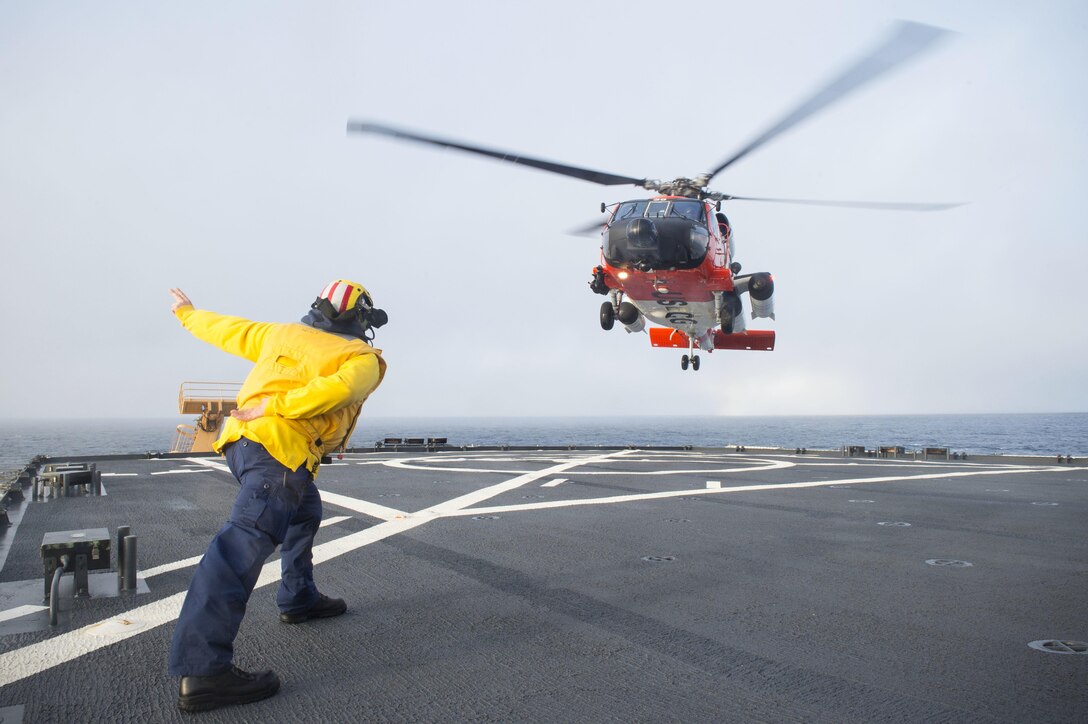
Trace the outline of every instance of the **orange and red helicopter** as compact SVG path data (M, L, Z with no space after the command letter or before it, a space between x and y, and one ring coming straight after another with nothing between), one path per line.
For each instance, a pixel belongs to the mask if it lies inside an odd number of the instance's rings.
M612 211L603 226L600 263L592 270L591 291L610 297L599 309L602 329L612 330L617 319L629 332L642 332L648 321L659 326L648 329L653 347L687 348L680 367L698 370L701 362L696 350L774 350L775 332L770 330L747 330L742 295L748 294L751 319L774 318L774 279L769 272L741 274L741 264L734 260L733 229L720 207L723 201L742 200L874 209L927 211L951 208L961 204L840 201L734 196L707 189L715 176L768 141L852 91L933 45L948 31L919 23L899 22L890 36L730 157L705 174L692 178L681 177L667 182L616 175L431 136L366 121L348 120L348 131L375 134L472 153L609 186L631 184L660 194L651 198L600 205L601 213Z

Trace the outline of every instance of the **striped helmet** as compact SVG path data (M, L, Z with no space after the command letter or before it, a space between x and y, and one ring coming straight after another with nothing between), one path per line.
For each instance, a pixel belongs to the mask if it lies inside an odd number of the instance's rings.
M372 307L373 303L369 294L362 285L343 279L338 279L328 284L318 297L318 301L324 299L330 303L336 315L342 314L359 306L366 308Z

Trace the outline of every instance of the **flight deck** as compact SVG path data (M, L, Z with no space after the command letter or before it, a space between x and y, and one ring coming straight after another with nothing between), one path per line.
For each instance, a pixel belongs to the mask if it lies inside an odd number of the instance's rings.
M238 486L221 458L204 456L95 459L98 485L26 487L7 502L10 522L0 540L0 721L86 721L588 721L923 721L1074 722L1088 720L1088 469L1076 461L1011 458L935 460L728 449L470 449L367 451L349 454L319 471L325 517L313 551L320 590L348 601L347 615L295 625L280 623L274 600L280 570L275 556L264 566L236 643L236 664L245 669L273 668L284 683L276 697L190 716L176 710L177 680L165 674L168 644L192 571L231 507ZM86 571L57 574L50 605L48 557L62 554L56 543L74 534ZM130 552L116 532L125 525L135 540Z

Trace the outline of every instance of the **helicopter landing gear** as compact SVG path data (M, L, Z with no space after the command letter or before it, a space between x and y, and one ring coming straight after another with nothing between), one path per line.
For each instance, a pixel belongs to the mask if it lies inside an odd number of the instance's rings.
M610 330L613 328L615 321L615 314L612 302L604 302L600 309L600 323L603 330Z
M690 366L693 371L698 371L700 364L700 358L695 352L695 339L693 336L689 336L689 354L682 355L681 364L682 370L687 370Z

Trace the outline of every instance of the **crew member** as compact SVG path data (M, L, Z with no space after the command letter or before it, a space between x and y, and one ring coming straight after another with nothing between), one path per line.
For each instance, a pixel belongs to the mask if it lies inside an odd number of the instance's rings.
M277 596L281 622L292 624L344 614L346 602L320 593L313 580L312 545L322 517L322 502L314 481L322 456L346 447L363 403L381 382L386 366L379 349L372 348L373 330L387 322L386 312L374 308L370 295L360 284L340 279L326 286L299 324L262 323L195 309L181 289L172 289L174 314L195 337L256 364L238 393L238 408L232 412L213 448L223 454L241 487L228 519L213 540L195 572L175 628L169 656L169 674L180 677L179 709L197 711L260 700L276 693L280 681L273 671L248 673L233 666L233 643L261 568L277 545L281 545L281 580Z

